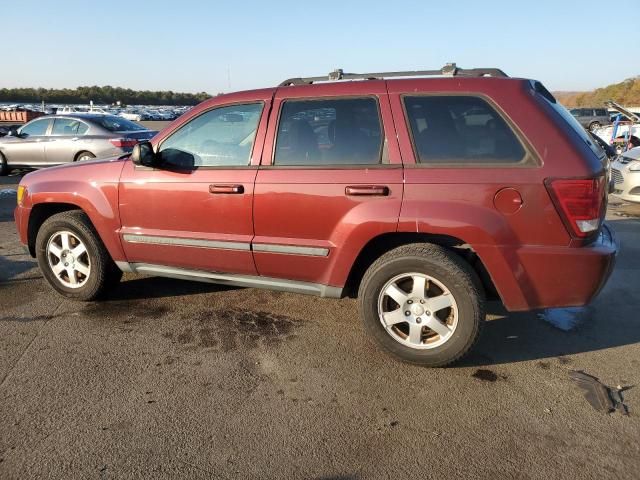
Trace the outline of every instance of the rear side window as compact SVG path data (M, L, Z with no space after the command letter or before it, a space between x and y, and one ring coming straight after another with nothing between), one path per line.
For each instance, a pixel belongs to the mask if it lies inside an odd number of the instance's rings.
M607 116L608 114L606 110L604 109L597 109L595 112L597 116Z
M74 119L70 118L55 118L53 127L51 135L81 135L85 133L89 128L84 123Z
M298 166L315 165L348 165L377 164L381 163L383 139L382 129L377 102L374 98L304 100L287 100L282 106L278 128L274 164Z
M519 163L525 158L526 152L523 146L507 123L490 104L481 98L472 96L404 96L404 103L418 163L433 164L498 164Z

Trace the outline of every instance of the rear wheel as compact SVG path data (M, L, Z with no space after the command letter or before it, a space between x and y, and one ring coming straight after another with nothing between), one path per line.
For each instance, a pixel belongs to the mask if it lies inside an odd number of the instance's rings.
M599 122L595 121L596 122L592 122L589 126L589 130L590 132L594 132L597 129L601 127L601 125Z
M89 160L95 158L95 155L90 152L84 151L85 152L81 152L77 155L75 160L78 161L82 161Z
M359 309L366 331L377 344L390 354L406 362L433 367L442 367L461 359L471 348L477 339L484 319L484 298L478 278L469 265L456 255L437 245L425 244L410 244L391 250L374 262L364 275L359 292Z
M1 153L0 154L0 176L5 176L9 174L10 170L7 163L6 157Z
M74 210L53 215L44 222L38 232L36 239L36 254L39 266L44 276L52 287L64 296L75 299L89 301L99 297L120 280L122 274L111 258L90 221L84 212Z

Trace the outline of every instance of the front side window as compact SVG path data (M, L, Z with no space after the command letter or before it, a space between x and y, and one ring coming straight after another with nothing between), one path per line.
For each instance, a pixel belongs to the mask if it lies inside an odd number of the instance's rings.
M278 126L274 164L295 166L316 165L347 165L380 164L383 141L382 128L377 103L374 98L353 98L349 99L289 100L283 103Z
M81 135L85 133L89 129L83 122L70 118L54 118L54 123L51 135L64 135L68 136L75 135Z
M263 107L262 103L249 104L228 106L211 110L193 119L176 131L161 144L160 152L163 159L171 163L173 158L181 163L186 153L195 166L245 166L249 164L251 153L261 114Z
M50 121L49 119L43 119L39 120L36 120L27 124L20 129L20 133L30 136L42 136L46 134Z
M426 164L498 164L518 163L524 160L526 152L523 146L507 123L490 104L481 98L472 96L404 96L404 103L418 162Z

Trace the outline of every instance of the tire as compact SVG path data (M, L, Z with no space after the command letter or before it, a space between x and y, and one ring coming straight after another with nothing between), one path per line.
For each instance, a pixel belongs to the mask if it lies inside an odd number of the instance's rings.
M120 280L122 273L114 263L86 214L78 209L53 215L44 222L37 233L36 242L36 255L39 266L45 278L54 289L66 297L83 301L90 301L99 298ZM84 250L76 248L83 245ZM63 268L69 263L69 268ZM59 268L58 274L54 269Z
M76 156L75 161L82 161L89 160L95 158L96 158L95 155L90 152L86 151L85 151L78 153Z
M1 152L0 155L0 176L5 176L9 174L10 172L6 158Z
M464 260L440 246L431 244L408 244L389 251L376 260L368 269L363 277L358 294L359 312L367 333L384 351L405 362L431 367L443 367L458 361L469 352L479 337L484 318L484 295L478 276ZM397 302L385 292L391 292ZM434 326L440 333L430 327Z
M600 122L594 121L596 122L592 122L589 126L589 130L590 132L594 132L598 127L599 129L601 125Z

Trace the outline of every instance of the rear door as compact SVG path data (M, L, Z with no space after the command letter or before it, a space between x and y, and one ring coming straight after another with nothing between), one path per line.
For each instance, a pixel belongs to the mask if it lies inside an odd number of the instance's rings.
M45 144L46 163L51 165L73 162L75 154L79 151L78 146L82 141L82 136L87 132L89 128L87 124L77 119L71 118L58 117L53 119L53 126Z
M366 242L377 235L396 230L403 190L403 171L384 81L368 81L362 82L328 84L320 86L291 86L278 89L275 97L261 166L256 179L254 206L255 237L253 243L254 258L259 275L337 286L343 286L353 261Z
M129 262L157 266L169 266L190 269L243 274L256 274L250 247L253 231L252 203L254 182L262 148L272 90L228 96L218 104L209 105L206 110L195 110L186 121L158 139L154 146L166 162L162 169L154 169L133 165L129 160L123 170L119 190L122 244Z

